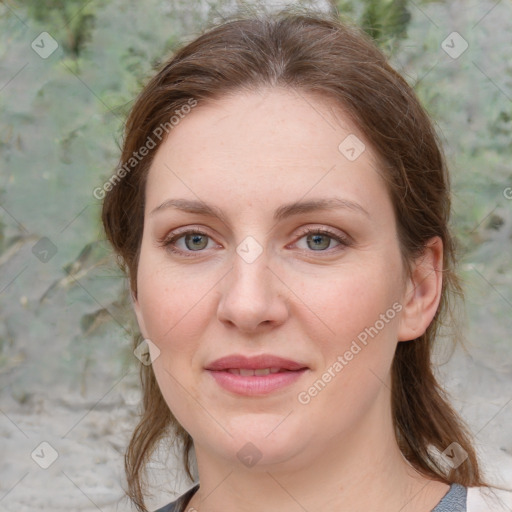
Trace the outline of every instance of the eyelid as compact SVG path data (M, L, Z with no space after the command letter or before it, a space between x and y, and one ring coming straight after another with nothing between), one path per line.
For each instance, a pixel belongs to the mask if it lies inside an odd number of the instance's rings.
M312 225L300 228L298 239L302 238L304 235L317 233L325 234L330 236L335 239L339 239L347 245L354 242L349 235L344 232L328 226L322 225L318 225L314 226L310 226Z

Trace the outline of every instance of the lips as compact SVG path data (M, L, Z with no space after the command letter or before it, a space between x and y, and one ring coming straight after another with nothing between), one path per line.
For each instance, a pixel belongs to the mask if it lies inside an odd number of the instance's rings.
M271 355L264 355L249 357L241 355L232 355L214 361L206 366L205 369L219 386L228 391L237 395L244 395L248 396L263 395L288 387L299 379L310 368L299 362Z
M235 368L231 368L224 370L232 374L240 375L245 376L261 376L278 373L284 371L291 371L287 370L277 367L270 367L272 368L250 369L246 368L242 369Z
M249 357L241 355L233 355L221 358L207 365L205 369L213 371L224 371L235 370L236 373L242 374L242 371L260 371L256 374L264 375L261 371L269 369L269 373L276 373L282 371L294 371L308 368L307 366L299 362L271 355L264 354L264 355ZM254 373L249 374L245 372L246 375L254 375Z

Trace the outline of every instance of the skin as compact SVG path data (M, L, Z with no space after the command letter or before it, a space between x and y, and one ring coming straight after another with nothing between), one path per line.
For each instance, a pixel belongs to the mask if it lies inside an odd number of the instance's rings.
M249 93L239 93L195 108L173 130L158 151L149 172L146 191L145 221L134 306L142 334L153 343L153 369L164 397L173 414L194 439L201 487L188 506L200 511L333 511L430 512L448 490L448 485L422 477L404 460L395 441L390 404L390 370L396 345L422 335L436 313L441 293L442 241L433 237L408 276L403 267L391 200L377 171L378 162L369 144L342 111L314 96L283 89L267 89ZM265 396L239 396L221 388L203 368L214 359L235 353L254 355L268 353L299 361L310 368L296 383ZM323 375L366 327L371 326L397 302L403 307L308 404L299 403L297 396ZM367 213L348 208L304 213L274 222L273 210L291 201L339 197L359 204ZM172 197L206 201L223 210L224 220L170 208L154 209ZM196 228L209 235L202 242L179 239L173 244L191 257L175 254L158 241L180 228ZM330 237L320 238L320 250L300 230L305 227L329 229L350 239L346 247ZM337 147L351 133L367 145L361 156L350 162ZM235 250L250 235L264 251L250 264ZM241 463L236 453L250 441L262 457L252 468Z

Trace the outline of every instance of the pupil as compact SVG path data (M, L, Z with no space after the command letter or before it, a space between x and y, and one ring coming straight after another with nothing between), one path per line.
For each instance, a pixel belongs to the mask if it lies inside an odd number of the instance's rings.
M319 234L315 234L317 235L311 235L312 238L314 242L314 246L318 248L318 247L326 249L329 245L329 241L325 235ZM324 243L322 246L321 239L323 238L327 240L327 244Z
M192 234L194 235L188 235L187 240L187 241L191 241L189 240L192 239L192 244L196 246L195 247L195 248L199 248L201 249L205 247L204 240L203 241L203 245L201 246L196 245L199 241L200 244L201 239L206 237L202 236L204 235L196 234Z

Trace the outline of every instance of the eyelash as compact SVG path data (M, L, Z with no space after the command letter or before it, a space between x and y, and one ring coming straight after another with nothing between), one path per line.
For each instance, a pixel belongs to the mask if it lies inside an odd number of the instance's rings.
M162 239L158 240L159 246L164 247L171 252L186 257L196 257L192 254L204 252L204 250L196 251L183 251L175 248L173 244L182 237L189 234L205 236L211 239L211 237L207 233L193 229L168 235ZM351 243L348 237L342 236L327 229L323 228L305 228L301 233L297 241L306 236L312 234L324 235L330 237L341 244L336 248L319 251L306 251L312 253L317 252L322 253L335 251L337 249L349 247Z

